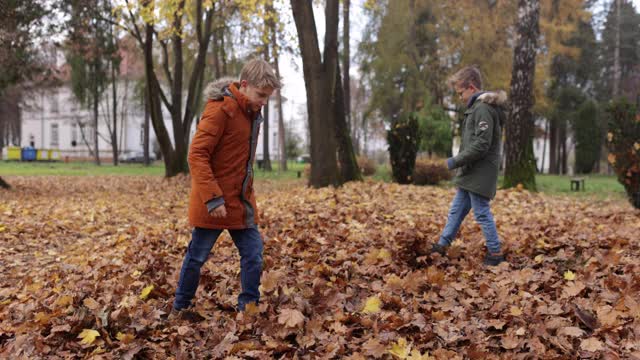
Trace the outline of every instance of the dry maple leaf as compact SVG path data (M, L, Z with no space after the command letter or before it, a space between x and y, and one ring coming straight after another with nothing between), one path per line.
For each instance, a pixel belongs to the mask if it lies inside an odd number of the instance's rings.
M580 348L583 350L594 352L600 351L604 349L603 345L601 341L594 337L590 337L592 338L585 339L581 341Z
M100 333L98 331L91 329L85 329L76 337L81 339L80 343L87 345L89 345L93 343L97 337L100 337Z
M278 317L278 323L286 326L292 328L300 326L304 323L305 318L303 314L299 310L295 309L289 309L285 308L280 311L280 315Z

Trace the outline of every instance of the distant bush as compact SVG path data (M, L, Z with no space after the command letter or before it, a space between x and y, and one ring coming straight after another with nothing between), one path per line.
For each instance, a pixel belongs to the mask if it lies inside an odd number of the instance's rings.
M375 174L377 169L376 163L371 159L365 156L359 156L357 159L358 166L363 176L371 176Z
M452 174L445 165L444 160L434 160L418 159L415 164L413 175L413 183L417 185L437 185L440 181L451 180Z
M627 100L622 99L611 104L607 110L609 118L609 131L607 135L607 143L609 151L608 161L614 169L617 175L618 180L624 187L631 203L636 208L640 208L640 115L634 105L630 104Z

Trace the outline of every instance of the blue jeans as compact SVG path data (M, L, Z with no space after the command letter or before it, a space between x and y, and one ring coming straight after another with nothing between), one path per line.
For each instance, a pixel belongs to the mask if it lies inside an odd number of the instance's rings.
M442 246L449 246L453 241L463 221L471 209L473 208L476 221L481 226L486 242L486 246L491 253L499 253L501 250L501 246L493 216L490 207L490 199L468 191L458 188L457 192L452 202L446 225L440 238L438 244Z
M187 249L183 263L173 305L174 309L179 310L190 307L198 286L201 268L207 259L210 252L219 236L225 230L214 230L195 227L192 232L192 238ZM240 274L242 291L238 297L238 308L242 311L247 303L253 302L258 303L260 294L259 290L262 265L263 240L257 228L249 228L240 230L228 230L240 254L240 263L241 269Z

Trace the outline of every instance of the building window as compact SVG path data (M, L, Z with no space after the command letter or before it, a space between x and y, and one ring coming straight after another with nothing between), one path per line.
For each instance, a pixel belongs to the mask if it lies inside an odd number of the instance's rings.
M59 111L59 106L58 102L57 93L53 92L50 96L49 99L50 105L50 109L52 113L58 113Z
M51 124L51 137L50 146L53 147L57 147L59 143L59 139L58 124L54 124Z

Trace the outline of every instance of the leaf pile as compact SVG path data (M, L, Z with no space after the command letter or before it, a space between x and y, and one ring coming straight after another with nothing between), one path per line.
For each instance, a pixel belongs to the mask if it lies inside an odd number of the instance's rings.
M640 212L620 200L593 202L514 191L500 191L492 207L510 262L495 268L483 267L484 242L480 228L469 216L447 258L424 256L443 228L453 190L368 182L347 185L339 189L314 190L293 184L261 183L258 190L265 245L261 303L238 315L233 309L239 289L239 257L228 234L222 234L203 269L195 309L207 319L199 323L167 317L190 233L186 217L189 178L162 179L150 177L13 177L14 190L0 192L0 358L26 358L192 358L269 359L273 358L410 359L640 358Z

